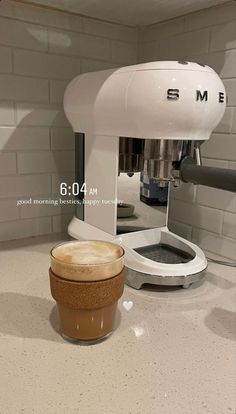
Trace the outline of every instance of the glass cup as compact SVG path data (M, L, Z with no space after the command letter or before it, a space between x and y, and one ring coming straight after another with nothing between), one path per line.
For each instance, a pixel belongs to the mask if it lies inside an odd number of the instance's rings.
M100 241L73 241L63 243L55 246L51 251L51 266L49 270L51 293L57 304L58 311L62 336L73 341L96 341L104 338L112 332L114 323L118 300L123 295L125 274L124 267L124 249L115 243Z

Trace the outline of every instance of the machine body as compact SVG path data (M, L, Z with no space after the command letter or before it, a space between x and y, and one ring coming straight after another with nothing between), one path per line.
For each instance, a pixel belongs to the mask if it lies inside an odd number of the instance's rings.
M76 181L81 185L85 182L88 189L98 189L94 193L88 192L79 198L81 202L77 210L77 217L74 217L68 228L70 235L78 239L95 239L112 240L123 245L126 252L125 258L128 269L127 283L136 288L140 288L145 283L186 286L203 277L203 272L207 265L206 259L201 249L192 243L170 232L166 224L160 228L156 227L118 234L117 227L117 201L118 195L117 178L120 173L132 174L143 170L145 164L149 176L155 179L160 186L165 186L190 176L189 169L186 165L186 159L190 159L199 164L199 149L201 144L210 138L211 133L224 114L226 99L224 85L218 76L210 67L190 62L154 62L80 75L71 81L66 90L64 97L64 107L66 115L76 135ZM185 168L181 170L181 165L185 159ZM164 252L165 259L160 255Z

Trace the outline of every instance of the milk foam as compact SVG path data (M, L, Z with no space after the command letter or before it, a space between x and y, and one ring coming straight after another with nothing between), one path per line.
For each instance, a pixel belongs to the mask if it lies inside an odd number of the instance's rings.
M77 241L63 244L53 249L53 257L65 263L71 264L84 265L100 264L105 263L111 262L117 259L122 256L122 249L117 245L110 243L99 241L83 241L81 242Z

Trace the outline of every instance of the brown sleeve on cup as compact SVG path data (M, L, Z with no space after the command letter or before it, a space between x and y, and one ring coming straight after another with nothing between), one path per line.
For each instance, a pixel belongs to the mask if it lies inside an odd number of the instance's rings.
M87 282L71 281L61 278L53 273L51 269L49 269L51 293L53 297L56 301L64 304L73 309L94 309L110 305L118 300L123 295L124 286L125 268L117 275L109 279L98 281Z

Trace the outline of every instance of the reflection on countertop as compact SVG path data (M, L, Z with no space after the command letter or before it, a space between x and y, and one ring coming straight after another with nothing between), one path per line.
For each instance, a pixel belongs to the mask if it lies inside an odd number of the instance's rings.
M119 304L115 331L108 340L92 346L79 346L64 341L58 333L58 322L55 304L50 294L48 273L49 263L49 252L52 246L61 240L62 236L55 235L0 243L0 254L0 367L1 371L0 412L4 414L21 413L34 413L129 414L191 414L223 414L235 412L236 353L235 349L236 333L235 329L236 303L236 269L210 263L207 276L203 283L194 285L187 289L148 286L139 291L126 287Z

